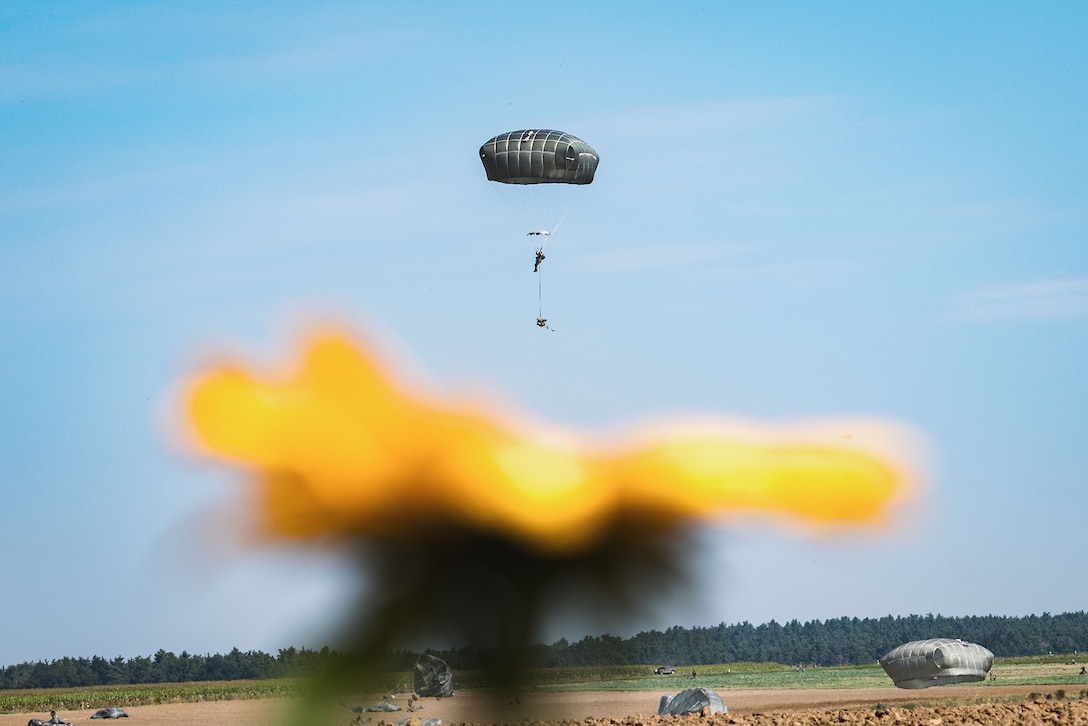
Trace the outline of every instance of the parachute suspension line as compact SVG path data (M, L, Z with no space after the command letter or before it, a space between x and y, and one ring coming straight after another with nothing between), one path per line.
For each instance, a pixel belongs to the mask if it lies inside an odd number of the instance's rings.
M549 232L555 233L572 210L575 199L573 190L569 187L572 185L561 185L568 188L555 191L552 196L551 205L548 210L548 220L552 222Z
M541 191L542 200L539 207L539 218L544 228L551 233L555 233L571 211L578 194L581 190L575 185L559 184L557 185L537 185L544 187Z
M554 233L573 209L581 191L577 185L563 184L492 184L495 195L524 229Z

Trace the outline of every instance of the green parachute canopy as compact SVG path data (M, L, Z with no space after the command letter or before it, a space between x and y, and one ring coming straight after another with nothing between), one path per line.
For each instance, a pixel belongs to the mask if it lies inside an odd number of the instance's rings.
M496 136L480 147L480 157L489 180L505 184L569 184L582 185L592 183L599 160L597 152L585 142L574 136L560 131L545 129L532 129L507 132Z
M913 689L927 688L931 686L984 680L993 665L994 654L982 646L956 639L937 638L910 642L897 647L886 654L879 663L898 688Z

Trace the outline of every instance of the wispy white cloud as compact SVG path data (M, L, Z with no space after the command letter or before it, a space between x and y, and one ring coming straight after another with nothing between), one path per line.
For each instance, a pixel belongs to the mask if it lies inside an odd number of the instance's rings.
M987 287L965 293L953 299L950 308L943 317L947 320L972 322L977 321L989 322L1035 320L1066 320L1088 318L1088 277L1041 280Z

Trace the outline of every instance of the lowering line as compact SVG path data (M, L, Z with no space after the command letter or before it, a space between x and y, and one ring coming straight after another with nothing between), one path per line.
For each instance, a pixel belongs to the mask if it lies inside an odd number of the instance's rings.
M553 330L547 326L547 319L543 317L542 306L542 279L540 266L545 257L543 253L543 246L536 249L535 254L534 271L537 275L538 281L538 316L536 320L537 327Z

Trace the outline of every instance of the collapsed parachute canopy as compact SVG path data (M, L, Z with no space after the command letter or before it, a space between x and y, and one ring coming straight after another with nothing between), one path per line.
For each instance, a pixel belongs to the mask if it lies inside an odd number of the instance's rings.
M709 708L710 714L728 713L728 708L719 695L712 690L700 687L685 690L675 695L665 694L660 698L658 716L675 715L700 714Z
M543 184L550 183L573 184L591 184L600 159L597 152L584 141L564 132L544 129L514 131L500 134L483 144L480 149L480 156L489 180L507 184Z
M425 654L414 664L414 690L420 696L441 698L453 696L453 676L451 668L445 661L431 654Z
M894 649L878 661L898 688L917 689L937 685L984 680L993 665L994 653L979 645L951 639L929 639L909 642Z

